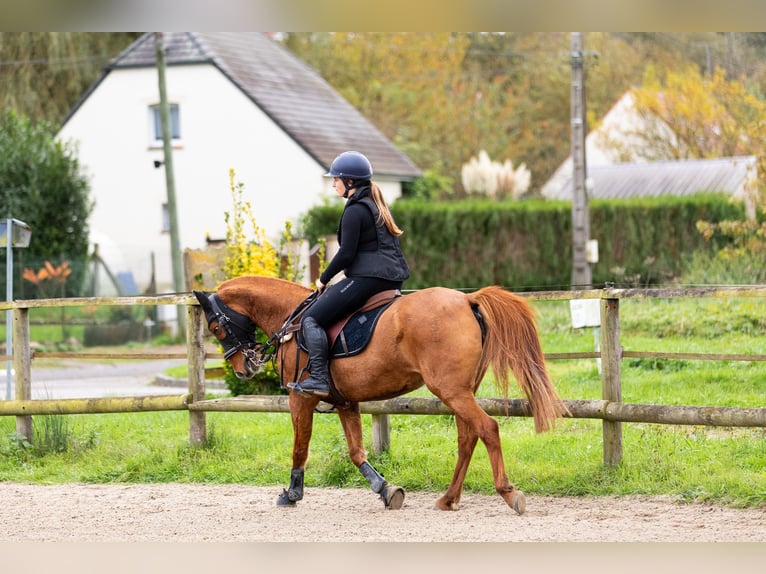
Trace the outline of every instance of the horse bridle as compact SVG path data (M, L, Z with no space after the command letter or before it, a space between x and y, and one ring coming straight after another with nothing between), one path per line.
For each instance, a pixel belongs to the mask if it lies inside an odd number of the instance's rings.
M299 328L300 324L299 320L308 307L315 301L318 295L318 291L314 291L290 314L279 331L271 335L266 342L259 344L256 339L256 327L251 318L228 307L220 298L217 293L209 294L207 298L206 318L209 326L213 321L217 321L220 327L224 330L225 336L217 341L222 345L224 352L224 359L227 360L238 352L242 352L247 364L250 364L255 372L259 371L268 361L276 359L281 343L289 339L291 333ZM199 297L202 293L194 293ZM300 349L296 346L299 354Z
M216 293L208 297L214 316L208 318L208 325L215 319L224 330L225 337L219 341L224 351L224 359L227 360L239 351L243 353L245 360L253 365L256 371L263 367L276 354L276 345L277 339L272 335L265 343L259 344L256 340L256 326L249 317L232 309L222 302Z

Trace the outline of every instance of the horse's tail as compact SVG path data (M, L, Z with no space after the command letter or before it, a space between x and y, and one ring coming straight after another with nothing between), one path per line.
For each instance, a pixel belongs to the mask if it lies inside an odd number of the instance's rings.
M533 308L522 298L497 286L489 286L468 295L469 301L478 305L486 325L486 336L479 372L485 372L491 365L497 383L502 391L504 398L508 396L509 373L512 372L519 386L527 397L534 420L536 433L549 430L557 418L570 413L559 397L549 378L536 326L536 318Z

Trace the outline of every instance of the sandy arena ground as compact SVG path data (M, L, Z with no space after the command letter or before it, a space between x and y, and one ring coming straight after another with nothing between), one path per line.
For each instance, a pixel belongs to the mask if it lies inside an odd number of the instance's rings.
M281 488L238 485L162 484L57 485L53 486L0 483L0 542L236 542L654 542L766 542L766 509L736 509L706 504L684 504L665 497L634 496L582 498L527 496L527 512L521 517L507 507L499 496L465 494L459 512L444 512L433 509L436 493L407 493L402 510L388 512L375 494L365 489L306 488L304 499L292 508L279 508L274 504Z

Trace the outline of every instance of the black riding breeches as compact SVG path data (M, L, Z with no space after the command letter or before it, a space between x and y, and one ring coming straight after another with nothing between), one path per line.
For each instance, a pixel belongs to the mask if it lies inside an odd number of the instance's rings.
M357 310L374 294L391 289L400 289L403 281L394 281L371 277L348 277L326 288L304 314L304 318L313 317L320 326L326 328Z

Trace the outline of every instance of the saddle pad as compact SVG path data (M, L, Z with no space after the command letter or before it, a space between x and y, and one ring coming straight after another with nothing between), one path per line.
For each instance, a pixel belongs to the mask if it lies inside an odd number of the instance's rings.
M336 338L330 351L330 358L337 358L351 356L359 353L365 348L371 337L378 319L382 313L392 303L389 303L374 309L355 313L347 322Z
M334 338L329 340L330 347L329 354L330 359L352 356L361 352L369 342L380 315L393 303L395 299L373 309L359 311L350 316L346 321L343 327ZM300 347L307 352L303 339L302 333L298 330Z

